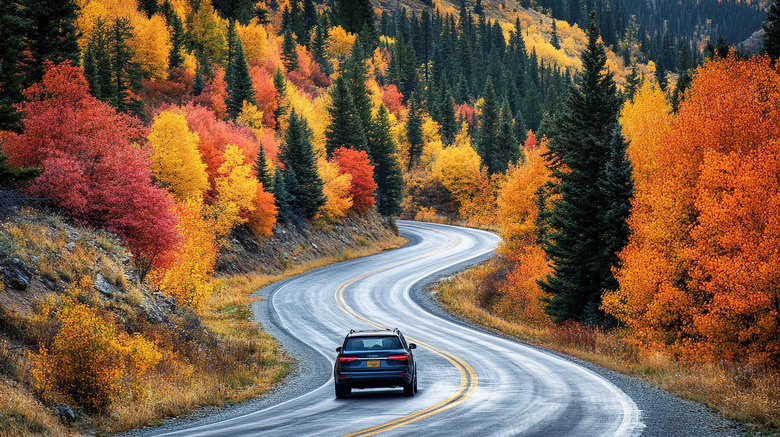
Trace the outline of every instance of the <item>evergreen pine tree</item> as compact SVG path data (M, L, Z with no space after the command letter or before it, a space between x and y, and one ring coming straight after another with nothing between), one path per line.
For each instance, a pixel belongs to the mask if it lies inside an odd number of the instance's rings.
M310 219L314 217L325 203L326 199L323 193L323 182L317 171L316 161L311 140L312 133L305 120L299 117L293 109L288 120L288 126L285 132L284 142L280 150L279 162L284 166L284 183L287 190L292 197L292 207L301 211L305 218Z
M555 128L548 131L549 138L547 162L555 183L548 184L540 194L540 213L537 225L540 230L540 244L552 262L553 272L538 283L551 297L546 300L545 312L553 317L556 322L572 319L584 323L604 323L605 319L599 309L601 293L615 282L611 271L618 244L612 236L619 232L614 221L608 222L604 212L619 209L618 205L628 201L615 194L614 198L607 198L602 187L615 185L628 186L631 180L603 182L609 164L614 168L622 168L619 163L608 164L618 158L613 156L614 143L623 141L614 139L613 129L617 124L620 102L613 77L606 68L607 57L603 46L599 41L599 30L592 12L588 34L588 43L581 56L583 68L582 78L579 87L572 87L566 100L561 106ZM614 176L620 172L610 170Z
M515 132L514 122L508 101L504 100L501 108L497 140L493 160L496 173L501 173L506 172L509 164L516 164L523 159L523 153L520 148Z
M24 73L23 88L38 82L43 78L45 61L51 61L56 64L66 61L70 61L72 65L79 65L80 59L80 51L78 43L78 31L75 24L78 17L77 12L78 6L74 0L20 0L16 3L22 6L19 14L29 27L22 40L23 52L28 52L27 57L22 64ZM4 39L3 44L8 43Z
M276 90L276 96L278 104L276 109L274 111L274 117L276 121L275 130L279 131L281 127L280 120L287 115L288 107L287 98L286 100L287 83L283 73L278 66L273 78L273 83Z
M497 156L497 152L499 133L500 110L498 104L497 98L493 87L492 78L488 76L483 93L483 103L481 107L480 124L477 140L477 145L476 150L491 175L500 171Z
M121 112L130 112L140 117L144 118L143 102L139 97L130 97L139 93L142 87L141 79L142 75L140 67L133 59L133 52L127 41L133 37L133 29L129 18L119 17L113 20L111 27L110 50L111 65L113 78L112 90L115 94L109 98L109 102Z
M313 60L318 64L322 72L329 76L333 73L333 67L330 61L327 49L328 40L328 27L327 16L324 14L320 16L319 21L315 29L314 38L311 44L312 56Z
M685 91L691 86L693 78L692 74L689 70L681 73L678 78L675 88L672 94L671 99L672 110L676 113L678 112L680 103L683 101Z
M407 118L406 129L407 137L409 145L407 170L411 170L413 166L419 159L422 153L424 142L422 128L422 109L420 104L417 99L416 93L413 93L409 101L409 106Z
M553 19L552 20L552 21L551 44L554 48L559 50L561 48L560 43L557 32L557 26L556 21L557 20Z
M24 80L21 64L23 57L23 37L29 30L29 22L22 17L22 9L14 2L8 2L2 1L0 5L0 50L0 86L0 131L6 130L21 132L20 115L12 105L23 101L22 84Z
M285 177L285 172L279 168L276 168L273 176L272 191L277 209L277 217L280 222L288 222L290 218L293 199L286 186ZM298 181L294 174L289 176L290 179Z
M346 74L348 88L354 104L355 110L360 119L364 132L368 130L371 121L372 105L365 83L367 74L365 65L363 60L359 58L353 58Z
M396 215L400 213L400 206L402 194L402 184L403 180L401 168L396 151L396 145L392 138L388 109L381 104L377 114L372 120L368 134L368 148L374 161L374 180L377 185L376 196L377 209L381 215Z
M446 85L442 85L440 97L439 106L441 128L441 132L448 143L453 143L458 127L455 110L454 101Z
M624 95L626 100L633 101L635 94L638 90L641 85L642 81L642 77L638 73L636 64L634 63L631 70L630 74L626 78L626 85L624 91Z
M184 60L182 54L185 50L186 35L182 21L178 15L173 9L169 2L166 0L161 8L164 16L170 29L170 33L172 46L169 56L169 69L182 67Z
M32 180L41 174L42 170L38 168L31 167L27 168L18 168L11 166L7 163L7 156L1 146L0 149L0 187L11 188L16 188Z
M356 34L360 33L364 26L368 26L374 29L374 13L370 0L335 0L335 4L333 8L333 24L342 26L346 31Z
M762 52L774 60L780 58L780 0L773 0L767 11L767 16L766 20L762 25L764 32L762 39Z
M265 190L269 192L273 192L274 174L274 166L268 160L262 146L259 149L254 165L258 181L262 183Z
M235 53L229 69L231 72L230 79L227 83L227 90L228 96L226 100L227 112L230 117L235 119L241 111L245 101L254 105L258 105L254 97L255 92L244 54L243 47L241 41L237 39L235 43Z
M298 70L299 68L298 56L296 48L297 44L291 31L287 30L284 34L282 46L282 57L285 67L288 72Z
M202 93L205 88L205 82L200 68L198 68L195 75L193 85L193 95L198 96Z
M347 80L343 75L337 78L330 91L331 103L327 109L331 117L331 122L325 130L327 156L330 157L333 151L338 148L343 147L351 148L357 150L366 150L366 135L361 116L356 110Z

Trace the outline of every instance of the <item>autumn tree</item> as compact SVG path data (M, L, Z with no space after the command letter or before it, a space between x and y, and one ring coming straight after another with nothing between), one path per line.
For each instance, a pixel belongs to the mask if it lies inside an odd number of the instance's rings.
M567 99L563 104L555 128L550 129L549 152L546 157L553 179L542 195L550 198L548 207L539 216L541 246L552 261L553 273L540 282L542 289L550 295L544 310L558 322L572 319L582 323L603 325L607 322L600 309L602 292L614 283L612 269L616 248L605 240L606 235L616 231L610 227L615 224L605 218L605 212L617 207L617 203L629 203L629 198L608 198L600 187L608 163L612 156L612 146L622 146L622 142L613 138L620 104L612 74L605 68L607 57L603 46L599 40L599 29L596 25L595 14L591 14L588 44L581 57L584 66L580 86L571 88ZM629 180L622 180L623 185L629 184Z
M367 212L376 202L374 196L377 185L374 181L373 176L374 167L371 163L366 152L353 149L343 148L334 150L333 159L339 166L340 172L351 174L351 183L350 194L353 203L352 209L358 213L362 214Z
M203 194L209 187L208 179L206 171L206 164L202 162L200 153L198 149L199 138L197 134L190 131L185 116L168 111L163 111L156 116L152 124L148 139L153 150L152 155L152 171L156 180L174 196L180 203L191 199L202 199Z
M25 129L22 134L8 134L4 145L10 163L16 167L40 167L44 172L27 188L30 195L48 198L79 221L115 232L125 241L133 254L142 279L151 267L164 261L164 255L181 240L175 229L176 217L170 212L171 200L167 193L152 184L148 150L135 144L146 135L138 119L120 113L89 95L87 83L80 69L66 63L56 66L48 62L42 82L31 87L25 92L29 100L21 105Z
M279 161L282 166L285 186L291 198L291 206L299 211L308 219L313 218L325 203L326 199L323 194L323 182L317 172L317 167L311 140L312 133L306 121L293 110L290 115L288 127L285 132L285 140L280 150Z
M629 221L632 233L628 245L621 253L622 267L617 278L621 287L604 296L604 309L631 328L638 339L691 359L743 359L751 362L776 365L778 361L778 241L778 184L777 139L780 132L780 97L774 92L780 84L780 75L767 56L744 60L729 57L710 61L696 71L691 87L669 127L656 128L669 130L653 155L652 172L637 189L637 206ZM656 123L667 124L658 116Z

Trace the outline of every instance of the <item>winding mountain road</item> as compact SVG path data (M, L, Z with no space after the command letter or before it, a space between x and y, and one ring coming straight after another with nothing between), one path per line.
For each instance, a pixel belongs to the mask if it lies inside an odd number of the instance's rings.
M267 292L270 301L258 304L255 309L264 325L273 324L272 334L282 333L309 351L302 365L313 389L279 403L225 420L158 435L175 436L243 436L268 435L278 436L341 435L423 435L625 436L640 435L645 427L639 410L633 400L616 386L594 372L561 357L449 321L431 314L412 301L409 290L425 278L491 253L499 239L494 235L484 231L424 223L398 221L400 232L411 241L402 248L373 256L328 266L283 282ZM355 390L347 399L335 399L331 370L336 348L350 328L361 329L377 327L399 328L409 340L418 344L415 356L418 363L419 392L412 398L403 397L400 389Z

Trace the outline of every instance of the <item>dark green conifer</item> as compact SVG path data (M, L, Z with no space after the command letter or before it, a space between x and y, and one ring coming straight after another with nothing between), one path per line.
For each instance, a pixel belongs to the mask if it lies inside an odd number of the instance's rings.
M43 78L45 61L52 61L55 65L69 60L72 65L79 65L80 59L80 51L78 43L78 31L75 24L78 17L77 12L78 7L74 0L19 0L18 2L22 7L19 12L21 17L29 27L23 38L23 52L28 52L29 58L24 61L24 71L23 88L38 82ZM1 43L6 45L6 40Z
M193 95L198 96L202 93L205 88L205 82L203 76L201 72L201 68L197 68L193 84Z
M290 30L285 31L282 46L282 56L285 67L288 72L298 70L299 68L298 56L296 48L297 44Z
M269 162L262 146L259 149L254 165L258 181L262 183L265 190L269 192L273 192L274 174L274 166Z
M229 69L231 72L230 79L227 83L227 91L228 95L226 100L227 112L230 118L235 119L241 111L245 101L254 105L257 105L256 101L254 96L255 92L254 88L244 54L243 47L241 41L237 39L235 43L235 53Z
M341 147L351 148L357 150L366 150L366 135L361 116L356 110L347 80L344 76L339 76L333 85L330 90L331 103L327 109L331 117L331 122L325 130L327 156L330 157L334 150Z
M556 21L554 18L552 21L551 43L551 44L555 49L559 49L561 48L560 43L557 32L557 26Z
M330 61L327 47L328 41L328 30L329 26L326 14L322 14L315 29L314 38L311 44L312 54L312 58L319 66L321 71L328 76L333 73L333 67Z
M767 19L762 25L764 32L762 39L762 52L774 60L780 58L780 0L773 0L767 11Z
M500 166L497 161L497 152L499 132L500 111L496 95L493 87L492 78L488 76L483 93L483 102L481 108L481 114L479 118L480 124L477 140L477 145L476 149L481 158L482 162L487 168L490 175L500 171Z
M442 86L440 94L439 109L439 115L441 127L441 132L447 142L451 144L454 140L458 130L458 125L456 117L454 102L449 90L446 86Z
M403 178L401 168L396 151L396 145L392 138L389 114L385 106L381 105L377 114L372 120L368 134L368 147L374 162L374 180L377 185L376 196L377 208L380 214L387 215L396 215L400 213L400 206L402 194L402 186Z
M317 171L316 161L311 140L312 133L305 119L298 117L294 109L290 115L285 133L284 142L280 150L279 160L284 169L284 182L288 192L292 197L292 208L300 210L305 218L310 219L314 217L325 203L326 199L323 193L323 182Z
M507 100L505 100L501 108L497 140L493 160L496 174L505 172L510 164L514 165L523 160L523 153L519 146L518 140L515 134L514 120Z
M422 128L422 108L417 99L416 93L413 93L409 101L409 106L406 127L407 138L409 146L407 170L411 170L413 166L419 159L422 153L424 142Z
M642 83L642 77L638 73L636 64L634 63L631 70L630 74L626 78L626 85L624 91L624 95L626 100L633 101L635 95Z
M287 82L281 69L277 68L273 78L273 83L276 91L277 107L274 111L274 117L276 121L275 130L279 131L281 127L279 122L281 118L287 115L288 107L288 103L286 98Z
M605 325L607 321L600 309L601 294L615 283L612 274L616 251L621 248L614 236L619 233L617 222L606 217L608 211L613 210L616 218L622 205L629 201L616 187L627 187L630 183L630 171L625 181L617 179L626 165L617 162L619 153L612 151L624 145L624 141L613 136L621 104L612 75L606 68L607 57L603 46L599 41L599 29L596 25L595 14L591 14L587 45L581 56L583 67L582 77L578 87L571 87L567 98L560 108L556 123L548 130L549 152L545 157L555 182L549 183L540 193L540 215L537 224L541 246L552 262L553 272L538 284L552 297L546 299L545 312L553 317L556 322L575 320L581 323ZM605 194L606 186L616 194L610 197ZM611 180L605 181L608 166Z
M20 64L23 58L23 37L30 29L29 22L22 17L22 10L17 3L2 1L0 5L0 50L0 86L0 131L6 130L21 132L20 115L12 105L23 101L22 85L24 81L23 72Z
M286 187L285 177L285 173L281 168L276 168L273 177L272 191L277 209L277 219L281 222L288 222L291 214L293 199ZM294 175L287 176L292 180L297 181Z
M11 188L17 188L32 180L41 174L42 170L38 168L18 168L11 166L7 163L7 156L1 146L0 149L0 187Z

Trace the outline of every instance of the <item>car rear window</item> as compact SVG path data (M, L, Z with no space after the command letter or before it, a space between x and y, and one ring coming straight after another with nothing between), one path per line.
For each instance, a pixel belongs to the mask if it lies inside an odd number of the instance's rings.
M367 350L396 349L401 349L401 343L397 337L355 337L353 338L349 338L346 343L345 350L350 350L354 351Z

